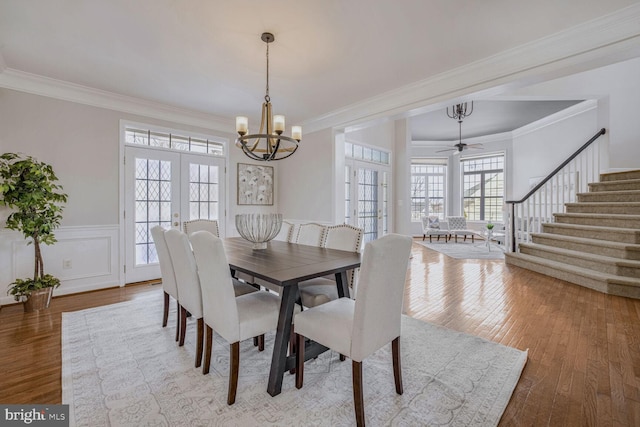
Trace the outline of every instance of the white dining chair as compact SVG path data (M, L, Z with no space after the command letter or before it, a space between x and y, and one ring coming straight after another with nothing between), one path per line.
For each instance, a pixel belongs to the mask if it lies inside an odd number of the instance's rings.
M340 298L307 310L295 315L294 326L296 337L296 386L299 390L303 385L304 369L304 347L305 337L317 342L352 359L352 375L355 415L358 426L365 426L362 372L362 363L364 359L388 343L392 342L392 355L396 394L403 394L400 352L401 318L405 282L412 241L411 237L394 234L390 234L366 244L360 273L358 297L355 301L349 298Z
M193 233L197 231L207 231L212 233L217 237L219 237L219 226L217 220L201 219L196 219L183 222L183 231L189 236Z
M294 226L295 225L287 221L282 221L282 224L280 232L278 233L274 239L274 240L287 242L291 242L293 233Z
M166 231L165 236L170 255L172 260L179 292L182 296L180 300L181 331L180 335L179 346L183 346L185 341L186 331L187 312L189 312L193 318L197 320L197 337L195 366L200 368L202 359L204 326L203 322L202 297L195 262L188 239L186 234L174 229Z
M165 236L173 264L179 292L183 297L180 301L181 328L180 333L179 346L183 346L185 341L187 312L197 321L196 366L200 368L202 358L204 326L201 288L197 271L196 261L186 234L174 229L165 232ZM254 287L237 281L232 288L235 294L240 295L257 291Z
M326 226L320 224L314 223L307 223L299 225L297 234L294 243L305 245L308 245L320 247L323 245Z
M336 285L335 276L310 279L299 283L299 291L302 304L307 307L313 307L339 298ZM327 227L324 242L324 247L334 249L360 253L360 247L362 243L363 229L346 224ZM356 270L351 270L347 272L348 287L353 288L355 282ZM353 289L353 294L355 294L355 289Z
M254 292L236 297L233 291L232 280L226 255L222 241L210 233L196 232L191 237L203 298L204 322L206 326L206 345L203 373L209 373L214 330L230 344L230 369L227 402L231 406L235 401L239 370L239 341L258 336L262 337L263 343L265 333L276 329L279 314L280 298L272 293L265 291Z
M170 297L173 297L176 301L177 310L176 321L176 341L179 341L180 331L180 309L178 289L172 262L165 238L165 229L160 226L156 226L151 229L151 232L160 266L162 284L164 295L164 305L162 327L166 327L168 320Z

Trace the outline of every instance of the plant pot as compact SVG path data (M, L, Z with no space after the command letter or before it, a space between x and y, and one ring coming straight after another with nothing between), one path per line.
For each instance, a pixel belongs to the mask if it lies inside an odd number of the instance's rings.
M53 287L46 288L31 292L28 298L23 304L24 312L32 312L41 310L49 308L53 290Z

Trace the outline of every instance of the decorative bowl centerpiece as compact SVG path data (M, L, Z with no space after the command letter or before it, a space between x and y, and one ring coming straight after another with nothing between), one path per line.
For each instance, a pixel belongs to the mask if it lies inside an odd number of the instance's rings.
M267 242L275 238L280 231L282 224L282 214L270 213L249 213L247 214L237 214L235 218L236 226L238 232L242 238L253 243L253 249L267 249Z

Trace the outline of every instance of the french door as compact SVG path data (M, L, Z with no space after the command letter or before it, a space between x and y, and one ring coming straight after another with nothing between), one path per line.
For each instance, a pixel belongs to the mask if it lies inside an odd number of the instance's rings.
M166 229L174 228L181 229L184 221L195 219L207 219L218 220L221 235L224 235L225 191L225 172L224 159L210 156L126 146L125 154L125 282L129 283L160 278L160 272L157 255L150 230L158 224Z
M364 229L363 239L365 243L376 239L388 233L389 219L389 191L390 185L389 180L390 174L388 168L355 161L346 166L346 187L345 222Z

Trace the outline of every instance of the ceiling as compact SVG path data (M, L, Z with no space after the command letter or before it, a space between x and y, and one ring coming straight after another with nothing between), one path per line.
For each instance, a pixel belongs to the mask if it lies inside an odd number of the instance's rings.
M467 103L468 111L472 111L471 115L463 119L462 128L462 139L509 132L565 109L581 101L578 100L566 101L501 101L473 101L473 111L471 102ZM458 141L460 132L457 120L448 117L446 108L417 116L411 118L411 133L413 141ZM450 114L453 110L453 104L447 109Z
M257 122L265 87L265 44L259 39L262 31L274 32L276 40L270 47L271 82L269 87L275 113L287 114L287 125L306 122L371 98L584 23L637 2L633 0L537 0L447 0L346 0L233 0L119 0L97 1L73 0L1 0L0 5L0 67L36 75L228 119L238 115L249 115L251 124ZM567 104L551 102L498 104L478 103L477 110L462 130L469 136L484 133L491 122L490 133L513 127ZM455 124L440 113L413 120L417 139L452 139L450 127L457 136Z

